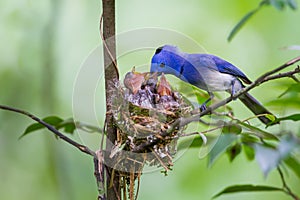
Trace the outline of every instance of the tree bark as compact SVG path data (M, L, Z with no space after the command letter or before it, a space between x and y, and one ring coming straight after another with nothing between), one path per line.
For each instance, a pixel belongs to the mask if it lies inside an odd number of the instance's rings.
M115 28L115 0L102 0L103 16L103 39L104 37L103 46L104 57L105 77L106 103L106 132L107 136L106 141L106 152L109 154L111 151L112 146L117 138L117 129L114 125L114 119L112 115L111 109L112 103L112 95L115 88L113 84L114 81L118 81L118 72L116 66L116 51ZM106 184L107 192L106 194L107 200L117 200L120 196L120 187L119 175L117 171L113 171L111 167L107 166L107 179ZM105 155L105 159L109 159L109 157ZM112 181L113 185L109 186ZM108 163L112 163L109 160Z

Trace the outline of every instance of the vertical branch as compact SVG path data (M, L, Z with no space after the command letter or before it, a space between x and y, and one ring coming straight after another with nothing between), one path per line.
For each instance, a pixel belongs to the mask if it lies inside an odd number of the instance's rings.
M106 152L111 152L112 146L117 138L117 129L114 125L114 121L111 110L112 106L112 95L115 88L113 82L118 81L118 73L116 65L116 50L115 27L115 0L102 0L102 4L103 14L102 13L103 21L103 36L100 29L101 36L104 39L103 44L105 75L106 104L106 131L107 135L106 144ZM119 177L118 172L108 166L107 167L107 179L106 183L107 193L107 200L114 200L119 199L121 194L119 185L120 185ZM110 159L107 155L104 159ZM113 182L112 186L109 185ZM111 163L110 161L107 162Z

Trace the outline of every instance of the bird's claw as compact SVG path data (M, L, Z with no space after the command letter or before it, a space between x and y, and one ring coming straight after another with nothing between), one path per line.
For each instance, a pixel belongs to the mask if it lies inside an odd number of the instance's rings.
M200 107L200 111L202 112L206 110L207 108L206 104L202 104Z

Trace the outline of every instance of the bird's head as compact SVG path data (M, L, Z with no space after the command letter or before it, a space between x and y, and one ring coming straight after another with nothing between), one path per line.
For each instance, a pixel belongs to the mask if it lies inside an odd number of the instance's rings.
M158 72L159 74L163 73L168 74L172 74L176 76L178 76L180 72L180 70L185 61L184 56L186 54L182 53L178 47L170 45L166 45L156 49L154 56L152 57L151 66L150 72L155 73L153 72Z

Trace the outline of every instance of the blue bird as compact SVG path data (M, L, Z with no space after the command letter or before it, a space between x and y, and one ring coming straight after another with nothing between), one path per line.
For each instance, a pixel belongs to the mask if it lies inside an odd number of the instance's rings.
M210 97L201 105L200 110L206 110L206 105L214 96L212 92L217 91L226 91L233 95L244 87L242 81L246 84L250 84L252 83L248 77L239 69L230 63L216 56L209 54L191 54L183 52L176 46L166 45L161 47L157 48L151 62L151 68L150 72L156 72L160 73L171 74L190 84L191 84L203 90L207 91ZM255 115L267 114L271 114L268 110L261 105L255 98L248 93L246 93L238 97ZM259 116L258 118L265 124L269 124L271 120L265 116Z

